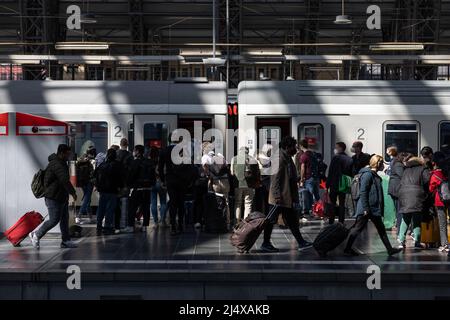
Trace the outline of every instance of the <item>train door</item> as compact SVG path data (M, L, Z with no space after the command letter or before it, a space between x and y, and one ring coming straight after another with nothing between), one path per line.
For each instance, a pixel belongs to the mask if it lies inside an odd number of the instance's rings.
M291 117L285 118L265 118L259 117L256 119L257 137L257 145L255 146L255 150L258 149L261 129L262 130L262 134L265 140L270 144L277 141L281 141L283 137L291 135Z
M191 135L191 137L194 137L194 122L201 122L202 130L202 135L207 130L212 128L212 118L200 117L181 117L179 118L178 119L178 128L180 128L185 129L189 131Z
M146 150L153 146L159 148L163 148L167 146L169 133L177 128L177 115L134 115L134 141L135 145L143 144Z
M324 129L322 124L318 123L301 123L298 128L298 140L306 139L308 142L309 149L317 153L324 155Z

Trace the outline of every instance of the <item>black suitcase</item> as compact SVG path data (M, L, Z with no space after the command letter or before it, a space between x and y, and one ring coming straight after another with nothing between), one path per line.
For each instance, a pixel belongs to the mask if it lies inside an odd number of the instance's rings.
M204 220L205 226L205 232L210 233L228 233L227 222L228 206L225 197L222 195L217 194L213 192L208 192L206 200L206 207Z
M323 228L314 241L313 246L320 256L323 257L330 251L333 250L341 244L347 237L349 233L350 229L347 229L342 223L338 222Z

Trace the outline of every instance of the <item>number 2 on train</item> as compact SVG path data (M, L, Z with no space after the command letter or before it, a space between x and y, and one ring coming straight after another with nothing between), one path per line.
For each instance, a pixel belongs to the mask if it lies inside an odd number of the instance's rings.
M115 131L116 129L114 137L122 137L121 133L122 131L122 130L121 126L118 126L114 127L114 129Z
M358 128L357 131L357 137L356 139L360 141L362 141L366 140L365 136L366 132L366 129L364 128Z

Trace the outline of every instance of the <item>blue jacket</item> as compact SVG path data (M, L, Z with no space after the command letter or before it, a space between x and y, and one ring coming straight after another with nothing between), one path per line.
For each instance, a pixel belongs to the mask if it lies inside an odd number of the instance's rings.
M365 210L374 216L384 216L384 202L382 186L382 181L378 174L374 172L367 167L362 168L359 173L362 174L360 180L360 187L359 198L357 202L356 212L356 216L363 215Z

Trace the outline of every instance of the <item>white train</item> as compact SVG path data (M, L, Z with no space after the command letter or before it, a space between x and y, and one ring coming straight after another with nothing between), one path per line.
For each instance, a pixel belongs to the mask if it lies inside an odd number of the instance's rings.
M349 145L356 140L363 141L366 152L383 154L387 146L397 145L400 150L416 153L425 145L438 149L445 144L450 144L450 83L437 81L287 81L282 82L266 81L240 82L238 92L239 114L239 146L247 145L253 153L257 151L259 140L259 130L276 129L277 138L290 134L298 139L307 138L314 150L323 154L328 164L336 141L343 141ZM227 125L227 90L224 82L195 83L157 82L39 81L1 81L0 86L0 113L27 113L70 123L75 129L74 149L79 156L88 145L94 144L98 151L104 151L112 144L118 144L121 138L126 137L133 144L156 145L165 146L169 132L176 128L185 128L192 132L194 121L201 121L204 129L215 128L220 130L225 138ZM5 231L22 213L36 208L43 201L34 199L28 188L33 174L40 167L44 167L49 151L42 137L38 135L16 140L16 144L23 140L21 151L12 152L5 139L14 137L17 131L10 128L6 137L2 135L3 130L0 123L0 232ZM8 192L15 183L17 190ZM23 182L21 188L17 181Z
M279 130L281 136L292 135L299 139L307 138L316 152L324 154L325 161L329 163L336 142L343 141L349 146L356 140L363 142L366 152L384 155L387 146L396 145L400 151L411 152L417 154L423 146L430 146L435 150L440 149L443 144L450 144L450 84L442 81L286 81L282 82L262 81L240 82L238 94L239 108L239 127L248 133L239 136L240 145L248 145L254 153L257 149L259 136L249 129L266 129L275 128Z

